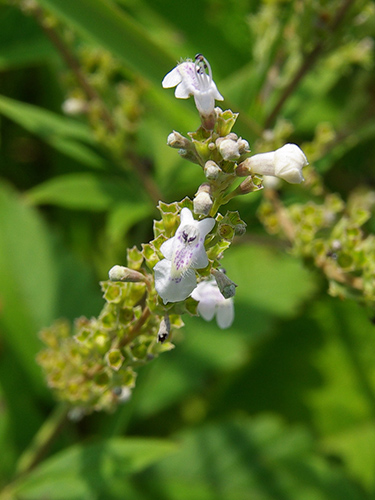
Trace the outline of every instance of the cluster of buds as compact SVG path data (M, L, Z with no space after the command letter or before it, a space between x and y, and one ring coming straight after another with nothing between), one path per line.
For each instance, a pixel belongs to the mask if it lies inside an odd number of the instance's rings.
M173 348L173 344L164 337L158 342L158 333L166 319L160 314L151 314L150 304L157 299L155 292L149 283L150 276L142 270L143 256L137 249L128 250L128 268L116 266L109 271L110 280L101 283L104 298L106 303L97 319L78 318L72 328L67 321L59 321L41 332L41 338L47 347L38 354L38 361L45 371L49 387L53 389L60 400L68 402L74 410L73 415L85 415L94 410L102 410L111 411L129 399L136 382L136 370L162 353ZM170 331L182 326L181 318L172 315L168 320Z
M289 239L294 253L312 262L321 270L328 280L330 294L342 298L353 298L373 310L375 305L375 239L373 235L366 232L364 226L370 219L375 206L375 197L373 192L363 189L352 192L346 205L338 194L327 194L322 203L310 201L304 204L296 203L280 209L273 204L273 197L264 200L261 205L259 211L260 218L269 232L281 234Z
M272 177L284 180L292 184L300 183L304 180L302 170L308 163L306 157L300 148L294 144L287 144L275 151L253 155L249 157L250 151L249 143L231 131L238 115L229 110L223 111L215 105L215 100L223 100L212 78L211 68L208 61L199 53L193 61L186 61L177 65L163 80L163 87L176 87L175 96L184 99L193 96L202 121L202 126L188 138L175 131L168 136L167 142L169 146L177 149L182 157L201 166L208 182L202 183L194 198L194 211L197 215L214 216L218 208L234 197L256 191L262 188L262 179ZM247 177L237 186L231 190L238 177Z

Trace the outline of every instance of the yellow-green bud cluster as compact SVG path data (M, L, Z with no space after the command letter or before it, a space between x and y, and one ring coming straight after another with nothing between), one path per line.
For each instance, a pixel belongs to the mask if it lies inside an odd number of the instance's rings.
M78 318L72 327L67 321L59 321L41 332L41 337L47 347L38 355L38 362L44 369L49 386L54 390L58 398L69 403L84 414L101 410L112 411L123 399L124 390L128 394L135 385L136 375L135 370L164 352L173 348L173 344L167 339L162 343L158 342L158 334L161 322L165 321L164 316L151 311L149 305L157 303L158 297L153 287L147 282L122 282L103 281L101 285L106 303L97 319ZM142 274L144 258L139 250L132 248L128 253L129 272ZM172 315L167 319L170 323L170 331L183 325L179 316Z
M366 224L369 220L375 204L375 192L360 190L352 193L349 198L347 204L336 194L328 194L321 204L310 201L304 204L293 204L288 207L277 207L270 199L262 203L258 214L266 227L271 233L285 233L289 238L294 253L315 264L326 276L329 282L329 291L331 295L338 296L342 298L352 298L373 308L375 304L375 237L366 230Z

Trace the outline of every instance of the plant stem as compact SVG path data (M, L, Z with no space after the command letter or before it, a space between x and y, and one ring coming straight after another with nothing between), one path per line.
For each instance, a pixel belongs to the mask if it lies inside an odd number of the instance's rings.
M41 460L47 452L55 439L59 434L66 421L66 419L69 407L66 405L61 403L55 407L51 414L43 424L35 436L31 444L19 458L16 469L16 476L13 482L7 485L0 493L0 500L13 500L18 497L14 494L20 479L31 471Z
M97 91L90 83L81 68L79 61L72 52L58 32L46 21L44 12L40 7L36 7L31 10L34 16L48 38L55 47L67 66L72 72L89 101L97 103L100 107L100 115L109 132L116 132L116 124L113 119L110 111ZM162 195L159 189L153 180L148 174L147 170L141 160L134 154L130 152L126 152L124 158L131 166L152 202L156 205L162 199Z
M89 100L99 103L101 116L109 131L115 131L115 124L109 111L94 87L89 82L81 69L79 61L67 46L56 30L51 27L45 19L44 11L40 7L36 7L32 12L35 18L48 38L55 47L66 64L70 69Z
M36 434L30 446L21 456L18 462L16 471L17 477L26 474L37 465L47 452L55 438L58 436L62 428L66 422L66 419L69 408L67 405L61 403L56 406L51 414Z
M306 56L300 67L279 98L274 107L264 122L264 127L265 129L269 128L277 117L281 109L286 101L294 91L306 74L312 69L320 55L325 52L326 46L324 40L320 40L310 52ZM342 3L341 7L337 12L335 17L327 30L331 35L336 30L343 20L348 10L355 0L347 0Z
M119 344L119 347L122 347L128 344L137 337L141 328L147 320L150 317L151 313L150 309L146 306L143 310L141 315L136 324L130 330L128 334L122 340Z
M362 278L354 276L348 273L345 273L340 267L329 261L325 260L320 260L315 259L315 264L324 274L328 280L333 280L339 283L341 283L356 290L363 291L363 282ZM291 245L295 244L296 233L296 229L287 211L280 200L277 194L274 190L268 189L265 192L265 196L272 204L278 218L280 225Z

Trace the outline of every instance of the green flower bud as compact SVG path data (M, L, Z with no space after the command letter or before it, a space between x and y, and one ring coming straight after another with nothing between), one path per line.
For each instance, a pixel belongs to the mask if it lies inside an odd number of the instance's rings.
M226 274L222 271L220 271L216 269L212 269L211 272L213 275L215 279L219 289L224 298L228 299L229 298L233 297L235 294L235 290L238 285L228 278Z
M110 269L109 274L109 279L112 281L135 282L140 282L145 281L145 276L139 272L128 268L123 266L115 265Z

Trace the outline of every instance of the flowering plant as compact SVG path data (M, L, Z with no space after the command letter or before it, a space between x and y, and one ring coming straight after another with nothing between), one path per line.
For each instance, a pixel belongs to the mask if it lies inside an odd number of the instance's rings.
M224 100L213 81L210 63L199 53L194 60L180 63L163 78L162 85L167 88L176 86L175 97L184 99L193 96L203 125L186 137L175 131L167 138L167 145L178 150L181 156L201 166L205 180L199 187L193 201L188 198L171 204L158 203L161 219L154 224L154 240L142 245L142 251L135 248L128 250L127 267L116 265L109 271L109 280L102 283L106 304L98 318L77 320L72 333L67 324L59 322L41 333L48 348L41 352L38 359L46 372L49 384L60 396L84 414L93 410L112 409L127 398L135 384L136 368L163 352L173 348L172 339L174 330L182 326L181 314L199 314L206 321L212 320L215 314L219 328L229 328L234 320L234 296L237 285L223 272L221 262L224 251L229 248L235 236L244 234L246 226L237 212L228 212L223 216L217 211L233 197L262 190L262 175L275 176L291 183L303 182L302 168L307 164L306 157L297 145L287 144L276 151L250 156L249 143L231 131L238 115L230 110L224 111L215 106L215 100Z
M369 0L222 2L207 0L199 3L99 0L4 0L0 5L1 44L0 307L0 499L171 499L195 498L237 500L252 498L363 500L374 496L375 435L373 431L375 271L373 144L375 5ZM178 60L197 44L206 44L196 58Z

